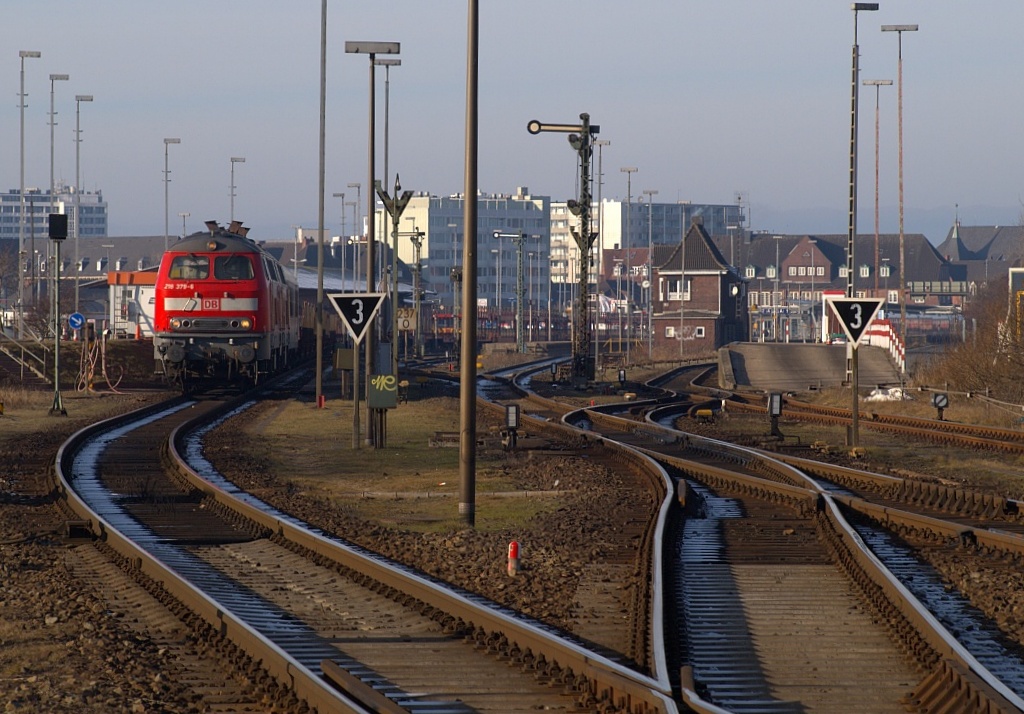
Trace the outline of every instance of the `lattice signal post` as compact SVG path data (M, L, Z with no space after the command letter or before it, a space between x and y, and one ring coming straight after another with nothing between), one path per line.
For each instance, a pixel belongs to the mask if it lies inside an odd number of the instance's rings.
M583 112L580 116L581 124L547 124L534 120L528 123L528 131L532 134L547 132L569 133L568 141L580 158L580 189L579 200L568 200L568 209L580 219L579 230L571 231L580 251L580 265L578 293L573 315L572 361L574 381L594 380L596 367L590 357L589 284L591 250L598 233L591 233L591 183L590 168L594 141L593 136L599 133L599 126L590 124L590 115Z

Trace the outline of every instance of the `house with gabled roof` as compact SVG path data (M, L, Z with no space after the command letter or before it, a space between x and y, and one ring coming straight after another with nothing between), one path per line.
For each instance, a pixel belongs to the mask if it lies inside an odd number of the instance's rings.
M1024 226L963 226L957 218L944 241L936 248L948 261L963 266L971 293L995 280L1004 281L1008 279L1009 269L1024 266Z
M695 218L678 245L654 245L651 260L653 276L650 283L652 336L654 352L664 355L677 353L682 356L709 354L726 344L747 339L746 285L743 279L724 256L704 228L701 219Z

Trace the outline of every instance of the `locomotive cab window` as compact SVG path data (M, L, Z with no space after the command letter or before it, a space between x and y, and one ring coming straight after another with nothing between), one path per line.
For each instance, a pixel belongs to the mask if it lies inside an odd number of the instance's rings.
M252 264L248 257L243 255L230 255L226 256L217 256L214 261L214 277L219 280L248 280L254 278Z
M168 272L168 277L173 280L203 280L208 278L209 274L209 260L207 256L187 255L174 256Z

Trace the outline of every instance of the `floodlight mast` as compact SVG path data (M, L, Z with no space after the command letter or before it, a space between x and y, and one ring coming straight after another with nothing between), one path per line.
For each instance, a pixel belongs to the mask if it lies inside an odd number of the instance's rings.
M580 116L581 124L546 124L536 120L528 122L527 129L529 133L554 132L569 133L568 141L580 158L580 192L578 201L572 200L568 202L568 209L580 219L579 230L572 229L572 233L580 252L580 266L577 300L572 316L574 327L572 339L572 363L574 381L583 382L595 379L595 366L590 358L589 288L590 260L591 250L598 233L591 233L591 187L590 165L593 148L593 136L599 133L600 126L590 124L590 115L583 112Z

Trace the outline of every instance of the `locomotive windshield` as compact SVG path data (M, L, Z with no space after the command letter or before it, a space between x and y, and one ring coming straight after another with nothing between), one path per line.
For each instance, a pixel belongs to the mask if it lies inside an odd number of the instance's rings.
M209 276L209 260L207 256L202 256L189 254L174 256L168 273L168 277L173 280L206 280Z
M174 256L169 269L168 276L170 280L207 280L210 276L210 257L205 255L186 254ZM218 280L250 280L254 278L254 272L251 260L246 255L226 255L213 257L213 277Z
M254 277L252 264L248 257L244 255L231 255L227 256L217 256L214 261L214 278L221 280L248 280Z

